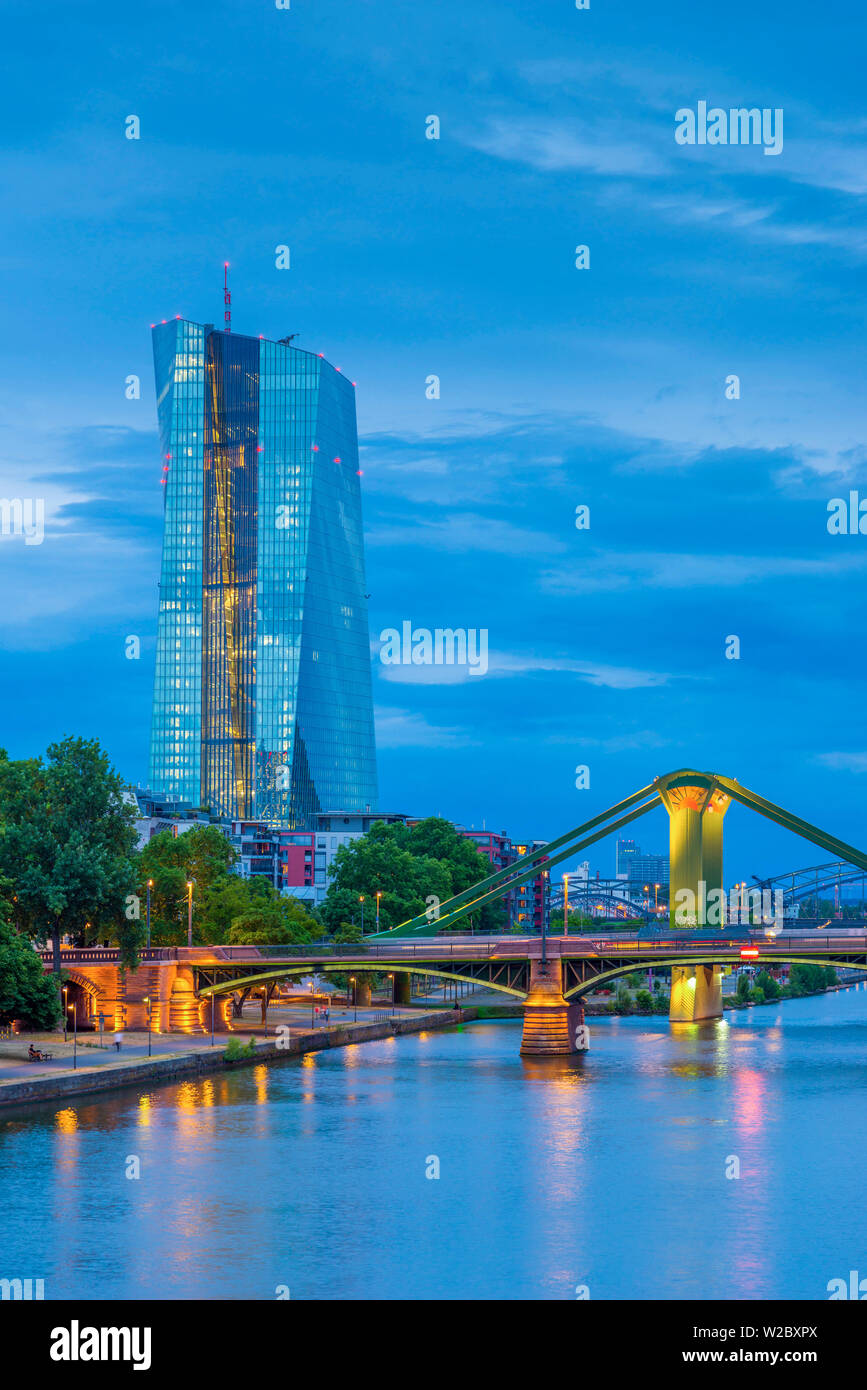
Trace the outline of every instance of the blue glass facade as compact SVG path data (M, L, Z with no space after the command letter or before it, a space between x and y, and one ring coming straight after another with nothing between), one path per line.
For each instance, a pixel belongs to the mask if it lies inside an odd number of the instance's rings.
M154 328L155 369L166 498L150 766L150 788L236 819L259 819L272 825L303 826L321 809L377 807L377 785L354 387L323 358L289 345L220 332L178 320Z

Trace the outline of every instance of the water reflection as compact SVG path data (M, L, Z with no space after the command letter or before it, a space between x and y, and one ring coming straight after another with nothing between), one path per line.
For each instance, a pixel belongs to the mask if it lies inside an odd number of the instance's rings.
M859 989L755 1011L733 1022L668 1025L660 1019L593 1020L590 1052L569 1058L521 1058L520 1023L487 1023L322 1052L146 1092L123 1091L69 1105L4 1114L0 1120L0 1182L4 1196L4 1255L17 1267L45 1271L47 1297L270 1298L277 1283L289 1284L293 1298L574 1298L576 1284L588 1283L592 1298L823 1298L829 1272L857 1267L866 1235L860 1187L860 1156L867 1141L867 990ZM131 1154L140 1160L140 1178L126 1176ZM425 1175L431 1156L438 1158L439 1178ZM737 1157L740 1176L726 1175Z

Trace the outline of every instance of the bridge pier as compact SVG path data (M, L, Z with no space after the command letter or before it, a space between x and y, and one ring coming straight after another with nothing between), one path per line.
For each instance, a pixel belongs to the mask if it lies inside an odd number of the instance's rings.
M578 1051L576 1034L584 1021L584 1007L578 1002L570 1003L564 999L562 988L562 966L559 958L553 957L543 964L538 958L530 961L530 987L524 1006L521 1054L529 1056L551 1055L567 1055Z
M672 966L671 992L669 1018L671 1022L695 1022L723 1017L722 994L722 976L721 969L712 965L700 965L692 967Z
M403 1006L408 1006L411 1002L411 974L408 972L394 972L394 1001L396 1005Z
M350 985L350 1002L352 1002L352 991L354 988L354 1001L358 1008L369 1008L371 1005L371 984L369 975L359 972L355 977L355 982L354 987Z

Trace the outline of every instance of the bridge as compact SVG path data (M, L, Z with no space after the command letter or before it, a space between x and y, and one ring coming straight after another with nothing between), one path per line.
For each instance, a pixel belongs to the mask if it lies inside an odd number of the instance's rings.
M352 973L358 978L375 971L394 975L396 990L405 999L411 974L470 980L523 1000L523 1053L569 1053L581 1045L584 995L622 974L652 965L671 969L671 1021L691 1022L722 1017L721 967L746 958L759 964L818 963L867 969L867 932L783 931L779 921L768 917L759 889L732 907L723 890L723 821L732 804L739 804L802 836L855 868L867 873L866 854L720 774L682 769L658 778L623 801L448 900L433 917L428 911L350 948L328 942L300 947L226 947L160 948L144 952L135 972L120 971L117 951L63 952L62 961L86 1019L102 1012L112 1028L142 1027L148 1010L157 1031L220 1029L227 1027L227 997L240 989L274 989L279 980L315 971ZM669 812L671 918L667 931L590 937L469 937L456 934L474 912L556 865L661 805Z
M369 973L394 975L396 1000L408 1004L411 975L466 982L511 996L524 1004L522 1052L535 1054L575 1052L576 1034L584 1020L582 1000L590 992L607 987L621 975L654 967L672 969L671 1020L680 1023L722 1017L721 970L727 964L814 963L867 970L867 931L784 931L773 936L760 929L733 929L726 933L617 933L606 936L512 937L435 937L423 941L377 940L339 947L330 941L297 946L163 947L145 951L137 971L122 973L117 949L63 950L62 963L70 987L76 991L84 1027L102 1013L109 1029L146 1028L148 1007L155 1032L225 1031L229 1026L230 996L256 989L269 998L279 982L310 974L348 973L359 981L358 1000L365 1007L370 1001ZM53 953L43 951L43 961L49 969Z

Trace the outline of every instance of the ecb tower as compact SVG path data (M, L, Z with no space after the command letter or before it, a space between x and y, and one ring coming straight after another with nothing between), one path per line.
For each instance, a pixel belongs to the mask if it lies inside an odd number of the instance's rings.
M153 327L153 345L164 498L164 525L150 759L150 787L156 792L233 819L254 819L276 826L304 826L317 810L377 807L377 785L354 386L321 356L292 346L175 319Z

